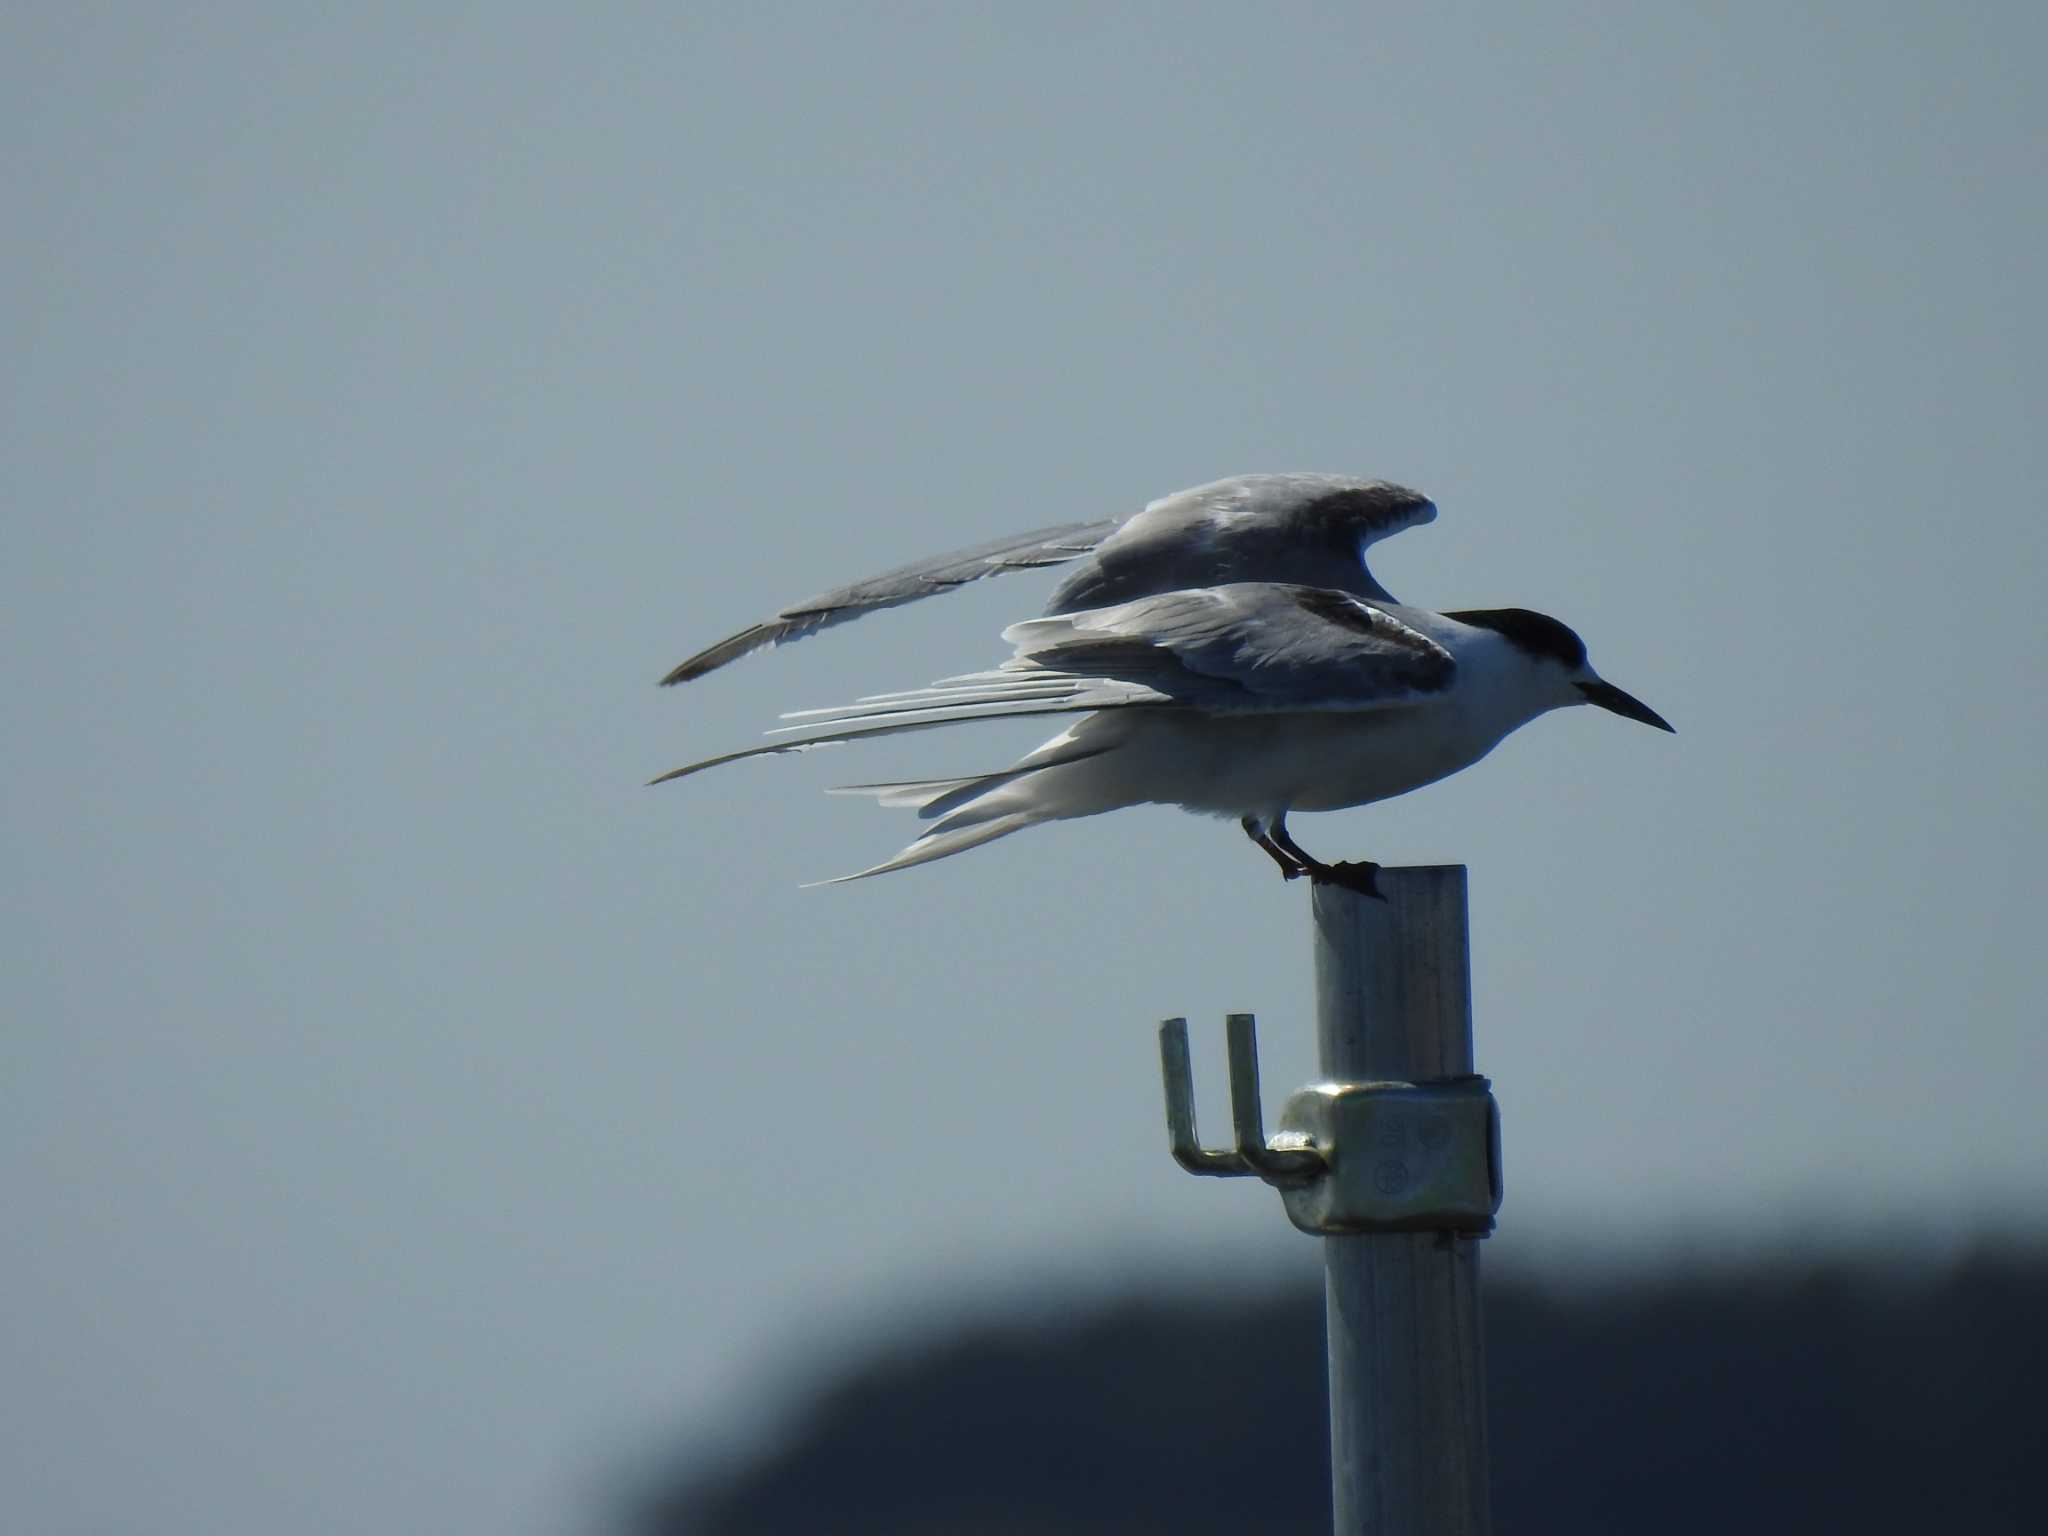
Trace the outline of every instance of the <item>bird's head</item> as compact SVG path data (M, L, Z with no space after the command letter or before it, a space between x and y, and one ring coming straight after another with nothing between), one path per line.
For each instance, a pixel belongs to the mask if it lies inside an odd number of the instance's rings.
M1571 628L1550 616L1522 609L1453 612L1445 615L1459 622L1496 631L1520 654L1530 669L1531 680L1545 700L1545 708L1589 704L1673 734L1676 729L1642 701L1601 678L1588 662L1585 644Z

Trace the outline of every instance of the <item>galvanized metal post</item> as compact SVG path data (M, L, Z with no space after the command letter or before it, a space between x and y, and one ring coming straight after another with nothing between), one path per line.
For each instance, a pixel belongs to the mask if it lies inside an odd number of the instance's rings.
M1491 1530L1478 1242L1450 1231L1331 1234L1324 1237L1325 1253L1335 1536L1481 1536ZM1462 866L1383 868L1377 878L1384 902L1327 883L1315 886L1313 898L1320 1073L1334 1082L1425 1081L1473 1073L1466 873Z

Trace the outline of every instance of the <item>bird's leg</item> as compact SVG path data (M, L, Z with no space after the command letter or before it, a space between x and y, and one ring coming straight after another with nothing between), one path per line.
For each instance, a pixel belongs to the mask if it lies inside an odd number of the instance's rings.
M1268 835L1291 859L1305 871L1318 871L1326 867L1298 844L1287 830L1284 815L1275 820Z
M1241 827L1249 838L1275 861L1285 878L1291 880L1312 872L1315 866L1313 860L1306 859L1297 849L1291 852L1271 835L1258 818L1247 816L1241 819Z
M1287 832L1283 813L1264 834L1276 859L1285 854L1295 867L1284 866L1290 879L1306 873L1316 883L1333 884L1381 900L1386 898L1378 888L1376 878L1380 866L1370 861L1343 861L1333 864L1322 863L1309 854Z

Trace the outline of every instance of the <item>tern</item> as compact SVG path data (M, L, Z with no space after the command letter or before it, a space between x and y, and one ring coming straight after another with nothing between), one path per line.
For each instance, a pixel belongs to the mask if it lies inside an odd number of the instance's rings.
M1289 835L1287 815L1375 803L1426 785L1477 762L1517 728L1556 708L1589 704L1668 732L1668 721L1593 671L1583 641L1559 620L1521 608L1436 612L1397 602L1366 572L1362 550L1381 537L1435 516L1428 498L1385 482L1300 474L1237 477L1164 498L1128 521L1049 530L912 566L794 607L691 658L664 681L687 680L752 650L996 571L1088 557L1055 591L1050 613L1004 630L1014 654L997 667L834 708L791 713L779 740L687 764L651 781L657 784L744 759L983 719L1074 714L1082 717L1006 770L963 777L845 786L934 823L895 857L827 884L871 877L952 855L1035 825L1152 802L1234 819L1290 880L1304 876L1376 895L1376 863L1318 861Z

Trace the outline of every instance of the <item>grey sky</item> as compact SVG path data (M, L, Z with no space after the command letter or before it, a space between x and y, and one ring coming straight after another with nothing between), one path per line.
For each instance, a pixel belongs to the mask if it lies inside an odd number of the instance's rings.
M1472 865L1479 1057L1505 1104L1510 1199L1490 1258L1557 1264L1870 1232L1928 1250L2018 1212L2042 1226L2043 496L2048 477L2039 7L1797 7L716 7L11 7L1 25L0 626L11 659L1 832L0 1206L14 1242L0 1333L0 1487L21 1530L210 1532L575 1530L610 1473L671 1435L753 1424L807 1353L922 1309L1107 1275L1296 1272L1314 1260L1265 1192L1187 1180L1164 1157L1151 1024L1187 1012L1213 1087L1225 1009L1260 1010L1275 1094L1309 1076L1306 904L1230 826L1155 809L1055 827L886 881L798 892L893 852L911 828L824 785L994 766L1044 732L993 728L761 763L646 792L651 773L747 741L776 714L989 663L1050 583L1023 577L836 632L665 695L652 683L673 661L778 602L907 557L1044 522L1098 516L1227 472L1298 467L1386 475L1427 489L1443 516L1377 551L1374 572L1410 602L1543 608L1579 628L1602 672L1673 719L1673 739L1586 710L1539 722L1470 774L1412 799L1295 824L1319 854Z

